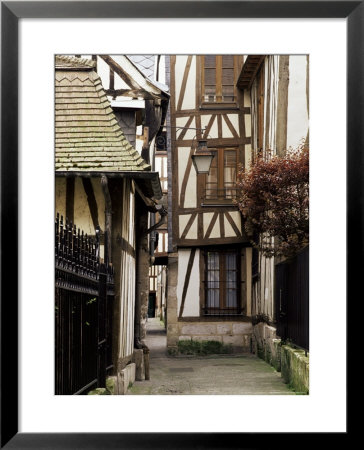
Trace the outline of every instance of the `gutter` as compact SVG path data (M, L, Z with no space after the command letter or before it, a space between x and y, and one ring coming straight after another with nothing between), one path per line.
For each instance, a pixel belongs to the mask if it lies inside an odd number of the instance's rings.
M55 175L59 177L76 177L76 176L89 178L96 177L100 177L104 175L108 178L125 178L129 179L140 180L145 183L140 183L140 187L144 195L151 198L158 200L162 198L162 191L158 172L144 171L129 171L107 172L101 170L99 171L76 171L56 171Z
M164 206L162 205L156 205L156 211L154 212L159 212L161 216L161 220L149 228L146 232L146 234L150 234L153 231L157 229L162 225L164 224L168 213Z

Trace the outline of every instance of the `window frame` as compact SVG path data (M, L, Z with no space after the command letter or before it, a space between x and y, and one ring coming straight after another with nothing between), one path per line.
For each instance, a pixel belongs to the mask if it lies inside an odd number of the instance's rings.
M201 316L205 317L222 316L235 316L235 317L243 315L244 310L242 292L242 263L241 259L242 259L241 249L223 247L223 249L212 247L210 248L206 248L203 253L204 269L204 300L202 306ZM210 307L207 305L209 288L208 283L208 274L209 270L208 263L208 253L215 252L219 254L219 278L218 283L224 286L223 288L219 288L219 307ZM225 254L235 254L236 264L236 279L235 283L236 293L236 306L232 307L226 306L227 297L225 285L227 281L226 260ZM220 257L224 255L224 259Z
M225 155L225 151L235 151L236 157L236 178L234 182L234 185L231 189L235 190L235 195L232 194L231 198L227 198L225 194L222 196L217 195L217 198L207 198L206 192L208 181L208 174L203 175L204 179L203 205L225 205L223 204L231 205L236 197L236 192L237 175L240 162L240 150L238 146L219 146L209 148L210 152L215 152L217 153L213 161L217 159L217 191L225 190Z
M216 60L215 67L216 75L215 82L216 90L215 101L209 101L205 100L205 61L204 59L206 55L201 55L200 58L200 95L199 94L200 102L200 109L212 109L216 108L223 109L238 109L238 98L237 100L238 91L236 85L237 80L238 76L239 60L239 55L209 55L211 56L215 56ZM222 61L222 56L233 56L233 93L234 101L223 101L222 92L222 68L223 70ZM221 97L221 100L217 100L217 97Z

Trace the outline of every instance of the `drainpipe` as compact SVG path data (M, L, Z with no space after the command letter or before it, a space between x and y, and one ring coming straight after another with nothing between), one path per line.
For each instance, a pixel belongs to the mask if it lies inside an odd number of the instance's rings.
M154 258L155 247L156 241L156 233L154 232L155 218L155 213L151 213L150 216L150 224L153 229L150 238L150 254L151 258ZM152 171L155 171L155 139L154 137L150 145L153 149L151 165L152 167Z
M165 223L167 214L167 211L163 205L156 205L155 208L157 213L158 211L161 216L161 220L155 224L150 227L146 232L146 234L149 234L160 227L162 225Z
M105 221L104 244L104 260L107 268L111 260L111 240L112 218L112 209L111 198L108 185L108 179L104 173L101 177L101 184L104 196L105 202Z

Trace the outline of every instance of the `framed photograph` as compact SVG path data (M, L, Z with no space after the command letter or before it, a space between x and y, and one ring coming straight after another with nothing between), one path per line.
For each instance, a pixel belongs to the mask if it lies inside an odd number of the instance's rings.
M1 2L1 280L1 448L255 448L278 436L284 444L296 432L305 441L314 433L339 433L341 439L348 438L347 394L347 363L335 367L337 352L346 360L347 301L358 286L362 265L353 263L353 248L362 250L362 153L356 149L362 148L363 40L364 7L362 1L222 2L218 1ZM232 204L238 165L258 156L263 142L278 149L296 146L297 137L303 135L307 146L310 141L310 256L305 243L300 246L299 258L289 269L285 262L275 268L274 282L283 297L278 310L270 312L285 341L295 343L310 360L310 384L301 391L289 379L291 392L310 395L265 395L285 393L285 386L278 392L225 389L214 396L206 379L204 389L186 392L146 390L134 388L134 395L106 397L73 394L125 392L133 385L128 370L142 368L146 381L149 370L148 352L138 328L112 345L120 351L116 359L110 348L112 321L107 304L119 291L137 298L145 295L125 277L111 259L113 240L121 247L121 258L134 258L139 247L133 245L134 234L150 233L155 248L152 257L164 264L178 262L178 270L168 269L171 290L176 289L176 304L170 301L165 310L156 286L149 287L149 308L140 317L151 322L156 310L164 322L169 317L168 352L190 353L193 342L205 354L213 343L215 353L238 347L257 354L262 350L246 331L248 326L266 323L261 340L268 343L269 308L256 309L248 276L253 265L253 254ZM284 299L286 271L299 266L302 274L310 257L310 311L300 308L300 319L311 326L297 336L297 328L287 328L288 319L276 320L278 315L294 314ZM96 342L97 371L88 378L82 376L84 345L70 356L65 356L66 336L79 318L82 325L78 332L87 347ZM266 123L300 115L300 106L305 110L305 121L292 119L284 137ZM86 133L111 153L120 143L120 152L102 161ZM159 74L154 80L148 73L151 61L139 59L138 55L163 55L152 60ZM135 220L120 237L111 225L122 228L127 210ZM149 282L163 287L165 274L147 272ZM134 303L117 319L126 330L128 310L139 311ZM163 155L171 161L170 175L162 176ZM172 229L162 227L167 210L171 212ZM118 370L113 386L106 384L116 363ZM142 210L155 213L155 222L149 224ZM169 371L193 372L190 366L176 366ZM81 306L69 292L83 292ZM193 194L202 200L198 212L191 199ZM84 217L79 192L90 210ZM155 161L148 152L149 140L156 150ZM131 136L126 134L131 119L135 128ZM272 349L268 344L269 360L274 368ZM193 282L200 294L192 299ZM54 239L54 209L58 212ZM185 281L173 285L174 275ZM120 139L118 126L128 138ZM268 303L268 289L261 296ZM82 269L74 269L76 257ZM292 68L286 78L285 64ZM114 167L128 164L128 170ZM88 237L75 228L80 225ZM123 198L120 211L115 206ZM262 244L261 252L271 251ZM208 157L209 171L203 165Z

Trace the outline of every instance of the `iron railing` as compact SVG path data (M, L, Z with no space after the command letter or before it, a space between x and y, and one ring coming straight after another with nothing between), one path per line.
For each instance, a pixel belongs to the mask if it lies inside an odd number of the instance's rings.
M63 217L57 214L55 226L55 394L83 394L95 387L104 387L107 373L112 369L111 338L112 326L112 310L114 295L114 276L112 267L100 263L99 252L99 230L97 230L96 239L92 239L78 229L71 223L63 221Z
M233 281L207 280L203 281L204 287L204 304L202 310L204 316L212 316L221 317L243 315L244 309L241 304L241 288L242 280L240 283Z
M277 325L277 334L285 341L289 341L305 350L309 350L309 248L307 247L292 259L286 262L276 265L275 272L275 313Z
M223 188L220 189L216 188L206 188L204 191L203 198L205 202L230 202L235 199L236 199L238 190L234 185L233 187Z

